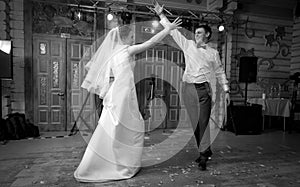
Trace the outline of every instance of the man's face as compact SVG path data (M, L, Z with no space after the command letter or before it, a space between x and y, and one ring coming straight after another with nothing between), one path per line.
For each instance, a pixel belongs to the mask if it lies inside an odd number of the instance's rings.
M209 33L205 33L205 32L204 28L197 28L195 31L195 40L198 45L198 43L202 43L205 41L205 37L206 39L209 35Z

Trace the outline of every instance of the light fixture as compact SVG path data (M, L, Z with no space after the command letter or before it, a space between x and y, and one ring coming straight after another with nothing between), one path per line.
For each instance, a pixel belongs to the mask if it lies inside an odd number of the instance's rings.
M82 14L80 10L80 4L78 4L78 7L76 13L76 17L79 19L77 20L81 20L82 16Z
M218 27L217 27L219 32L223 32L225 29L225 21L222 16L219 16L220 20L221 19L218 25Z
M112 13L108 13L107 16L107 20L110 21L113 19L113 14Z
M115 15L111 12L111 8L109 7L107 16L106 17L108 21L109 21L113 20L114 16Z
M78 20L80 20L82 16L81 12L79 10L77 13Z
M219 32L223 32L225 29L224 25L222 24L221 23L218 27Z

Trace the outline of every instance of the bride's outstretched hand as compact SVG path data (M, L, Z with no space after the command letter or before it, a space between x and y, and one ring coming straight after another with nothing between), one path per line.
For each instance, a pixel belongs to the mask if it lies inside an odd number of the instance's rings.
M173 22L168 24L167 27L171 30L181 28L180 26L182 23L182 21L178 16Z
M153 4L154 8L152 9L157 13L155 14L159 15L163 12L164 6L163 4L162 6L155 0L153 0Z

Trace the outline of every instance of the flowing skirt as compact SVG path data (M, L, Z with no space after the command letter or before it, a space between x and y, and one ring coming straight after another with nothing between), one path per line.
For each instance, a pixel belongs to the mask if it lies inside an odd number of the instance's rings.
M134 176L139 170L141 166L141 159L143 150L144 138L144 122L139 112L135 87L133 79L133 73L128 73L128 71L123 71L124 73L119 80L118 77L113 83L104 99L104 108L98 123L98 125L91 138L80 164L74 173L74 177L81 182L102 182L114 180L128 179Z

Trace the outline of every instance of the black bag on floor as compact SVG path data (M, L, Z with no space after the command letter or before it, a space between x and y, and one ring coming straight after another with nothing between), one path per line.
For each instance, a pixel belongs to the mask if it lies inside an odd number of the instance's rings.
M9 114L7 119L6 120L7 132L9 140L10 139L21 139L29 137L38 137L39 135L39 131L38 127L29 122L29 120L26 120L24 114L16 113L11 113L13 114Z
M27 119L26 122L26 131L27 137L38 137L40 136L38 127L33 124Z
M26 137L26 129L24 121L22 118L22 115L19 113L11 113L13 114L8 114L8 118L6 120L7 127L8 131L8 135L9 139L22 139Z

